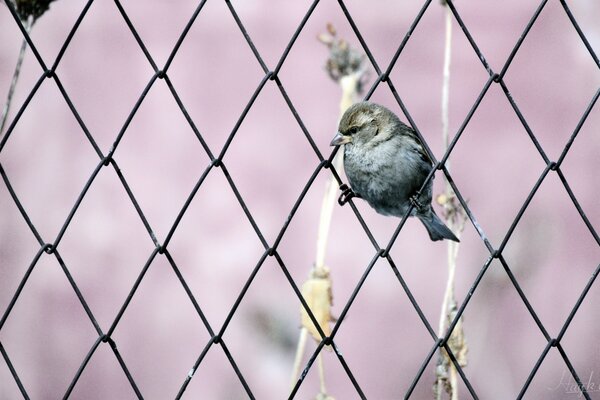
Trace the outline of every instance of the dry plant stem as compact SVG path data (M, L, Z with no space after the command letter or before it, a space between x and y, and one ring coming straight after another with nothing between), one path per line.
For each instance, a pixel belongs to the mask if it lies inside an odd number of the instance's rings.
M2 115L0 117L0 136L3 134L6 123L8 119L8 116L14 93L20 74L23 61L28 44L25 38L23 39L19 53L16 66L13 74L6 101L2 111ZM29 34L30 31L33 24L34 19L32 15L30 15L24 25L25 30Z
M451 50L451 14L450 10L446 5L446 29L445 44L444 65L443 76L442 99L442 133L445 146L447 148L449 141L449 92L450 72ZM442 336L446 318L446 311L448 307L449 295L453 291L454 271L452 267L455 251L452 244L457 242L447 241L448 245L448 258L449 274L443 303L442 312L440 317L438 334ZM446 196L451 195L451 187L446 180ZM454 227L452 218L448 218L447 223L451 231ZM446 161L446 168L449 169L449 161Z
M450 370L450 382L452 389L452 395L451 400L457 400L459 399L458 395L457 378L457 373L456 369L453 365Z
M323 268L325 264L325 257L331 220L335 204L338 187L337 182L332 175L326 185L325 193L322 204L317 241L317 252L315 262L315 268ZM357 89L361 74L346 75L340 79L340 85L342 88L342 98L340 104L340 118L348 107L356 101L357 95ZM334 167L337 171L341 171L343 167L343 151L339 151L333 162Z
M326 386L325 387L324 367L323 362L322 353L319 353L318 358L318 362L320 382L320 393L324 395L328 394L327 393Z
M442 98L442 134L445 147L447 148L449 143L449 95L451 52L452 28L452 16L450 8L444 4L446 10L445 23L445 38L443 75ZM441 310L438 331L438 336L442 337L446 328L446 323L449 303L454 297L454 285L455 279L456 263L459 247L459 243L451 241L447 241L447 256L448 274L446 287ZM452 400L458 400L458 390L456 376L456 370L454 365L450 365L450 382L452 394ZM462 227L455 226L454 216L450 215L446 221L449 228L456 233L457 237L460 237L460 231L462 231ZM444 391L442 387L443 383L441 377L438 375L436 384L437 388L436 392L437 396L437 400L440 400ZM451 199L453 193L449 184L446 179L445 195L447 199ZM445 165L448 170L450 166L448 159Z
M441 119L442 121L442 134L445 148L447 148L449 144L449 97L450 75L452 31L452 14L450 9L446 4L445 33L444 59L443 74L442 99L441 109L442 113ZM446 180L446 192L451 191L451 187ZM450 165L449 158L444 165L449 169Z
M291 388L293 389L299 376L301 364L306 345L308 334L308 330L303 327L301 329L296 352L292 373L291 384Z
M317 237L317 248L314 269L320 269L325 268L325 257L329 232L338 188L337 182L332 175L327 182L322 204ZM339 82L342 89L342 96L340 104L340 118L348 107L356 101L358 95L357 91L362 72L342 77ZM298 378L308 335L307 328L302 328L298 341L295 361L292 371L291 383L292 389ZM339 151L332 163L337 171L341 171L343 167L343 152ZM319 373L321 389L325 388L325 382L324 371L320 354L319 357Z
M317 240L317 250L315 262L315 268L323 268L325 265L325 257L331 220L335 204L338 187L337 182L331 177L326 184L326 188L322 203ZM333 163L336 170L339 170L342 151L338 153Z

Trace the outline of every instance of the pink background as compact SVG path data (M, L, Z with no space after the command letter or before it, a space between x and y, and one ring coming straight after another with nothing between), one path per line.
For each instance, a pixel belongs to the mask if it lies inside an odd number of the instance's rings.
M45 80L0 154L0 161L27 212L45 242L52 243L99 159L52 80ZM600 259L600 248L584 224L556 174L551 172L527 209L503 254L551 338L556 336ZM557 159L600 84L600 72L557 0L549 2L515 57L504 81L551 161ZM98 336L54 256L43 254L0 333L0 338L30 397L37 399L60 399ZM108 330L154 246L111 166L100 171L59 244L60 253L104 333ZM498 84L493 84L450 157L452 176L492 244L497 248L545 165ZM220 170L212 169L167 247L213 328L217 332L264 250ZM188 112L216 156L264 74L224 2L208 0L167 72ZM299 194L319 162L273 81L268 81L244 121L223 160L268 244L272 245ZM105 155L153 72L112 1L94 1L55 72ZM434 343L385 260L379 259L334 339L367 398L401 399ZM157 255L112 337L145 399L173 398L210 337L164 256ZM209 161L163 81L157 81L131 122L114 156L160 243ZM481 399L515 398L547 343L498 261L493 262L464 313L464 328L469 347L467 376ZM267 258L223 337L256 398L286 399L299 326L299 302L274 259ZM278 74L303 122L326 157L337 123L340 89L324 72L327 49L315 39L329 21L355 47L358 43L336 1L319 3ZM434 1L424 16L390 75L415 123L438 158L443 154L440 115L445 10ZM446 244L430 242L418 221L410 219L390 253L430 323L436 330L446 277ZM539 2L512 0L503 2L455 2L461 16L494 71L498 73ZM335 208L327 260L332 272L335 315L339 315L375 252L349 207ZM273 69L311 2L232 2L269 69ZM385 69L421 6L419 1L346 2L380 68ZM0 310L3 314L39 246L12 200L4 183L0 183ZM561 167L590 222L599 230L600 106L596 105ZM122 4L157 64L161 68L197 4L191 1L126 1ZM297 285L302 285L314 261L317 228L323 190L330 172L322 170L293 219L278 249ZM596 282L561 342L585 385L600 387L599 313L600 287ZM456 22L454 26L449 128L454 136L487 80L487 74ZM101 344L75 387L72 399L136 398L108 344ZM212 347L190 384L183 398L234 399L247 397L219 345ZM46 64L51 66L84 2L56 1L35 26L31 35ZM574 399L568 371L557 349L550 349L525 398ZM471 224L463 234L457 274L457 299L461 303L489 254ZM7 9L0 6L0 95L6 94L22 37ZM600 4L590 0L568 2L597 54L600 49ZM324 352L328 390L337 399L359 398L333 352ZM43 71L29 51L17 89L9 123ZM380 216L359 200L358 207L382 247L386 245L399 220ZM0 362L0 399L21 398L4 360ZM417 385L413 398L431 398L435 356ZM318 371L312 367L296 398L311 399L318 393ZM372 98L402 115L386 84L381 84ZM433 192L443 191L442 177L438 174Z

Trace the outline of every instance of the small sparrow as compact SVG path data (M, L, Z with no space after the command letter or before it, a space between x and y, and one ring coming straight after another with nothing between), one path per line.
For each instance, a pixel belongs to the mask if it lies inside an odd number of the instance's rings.
M432 178L421 193L418 192L433 166L418 137L413 129L401 122L395 114L383 106L368 102L360 102L349 107L341 119L337 133L331 142L331 146L344 145L344 165L351 189L346 188L340 199L340 205L351 197L364 198L379 214L400 217L405 215L411 204L414 206L410 215L415 216L423 223L433 241L447 239L460 242L453 233L438 217L431 206L432 196Z

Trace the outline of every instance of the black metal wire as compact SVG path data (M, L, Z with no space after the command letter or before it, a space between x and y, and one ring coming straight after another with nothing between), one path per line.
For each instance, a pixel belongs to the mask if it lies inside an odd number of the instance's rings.
M29 400L30 398L27 393L8 355L4 347L0 341L0 352L2 355L21 393L24 399L25 399Z
M174 398L179 399L183 396L195 372L213 346L220 346L249 398L256 398L223 338L244 297L268 257L274 258L298 300L317 329L321 339L289 394L290 399L294 398L317 357L325 346L331 347L360 398L367 398L334 339L361 288L377 263L387 264L392 270L413 308L432 339L432 345L405 394L409 399L437 350L444 348L472 398L478 399L477 393L449 346L450 337L483 278L494 260L498 260L547 343L524 383L517 398L523 397L551 348L555 346L585 399L590 396L561 344L561 340L600 272L600 264L595 270L556 337L552 337L542 323L503 255L503 251L538 189L551 173L556 173L578 213L600 247L600 238L573 192L560 168L572 145L600 96L598 88L556 161L550 160L511 94L504 79L514 58L549 0L541 0L498 74L493 71L452 1L446 0L449 9L489 76L439 162L420 132L394 85L390 76L405 47L433 1L426 0L414 18L386 69L380 68L343 0L337 0L340 8L378 77L364 97L368 100L381 83L386 83L405 116L420 138L435 165L423 185L427 185L438 171L442 172L456 194L459 202L489 253L445 333L440 338L426 317L391 256L390 252L410 212L404 216L385 247L379 245L351 199L349 204L367 238L373 246L374 254L353 290L329 336L325 335L291 275L287 266L277 249L304 198L320 173L327 169L339 184L344 183L332 163L337 147L326 157L322 154L289 96L279 75L288 55L320 1L314 0L306 11L273 69L267 65L230 0L225 0L228 9L264 74L233 127L223 146L213 153L186 108L168 74L169 68L206 2L200 1L173 47L162 69L158 67L120 1L113 0L117 9L152 69L153 73L124 122L107 154L103 153L85 124L58 75L57 69L61 60L94 0L88 0L79 15L49 69L26 30L12 2L4 2L42 69L42 74L35 83L0 141L0 155L26 109L42 84L48 79L54 82L90 144L100 159L85 183L53 243L45 241L28 215L0 162L0 175L13 201L40 247L23 276L0 320L0 332L42 255L51 255L56 259L90 321L98 335L80 365L64 395L65 399L69 397L92 356L100 346L109 345L137 398L143 397L112 337L138 288L156 257L165 257L201 320L210 337L202 348ZM493 84L498 84L546 165L517 213L499 246L494 247L479 224L445 165L466 128ZM61 240L88 191L102 168L110 165L118 177L146 230L154 246L123 303L106 333L102 330L58 250ZM211 326L168 248L170 242L193 199L209 174L217 173L221 171L264 249L221 326L216 329ZM265 238L226 167L227 150L236 137L242 123L258 96L267 85L276 85L318 161L313 172L298 196L272 245ZM199 177L196 184L186 199L162 243L158 239L115 159L115 154L133 118L152 87L163 80L210 161ZM599 70L600 61L565 0L558 1ZM3 344L0 341L0 352L23 398L30 398Z

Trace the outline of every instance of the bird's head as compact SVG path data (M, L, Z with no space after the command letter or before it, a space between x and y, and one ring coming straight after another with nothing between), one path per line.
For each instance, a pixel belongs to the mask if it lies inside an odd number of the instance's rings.
M380 105L368 102L361 102L353 105L346 110L340 121L337 133L333 139L330 145L333 146L345 144L365 145L370 144L374 145L380 142L387 140L393 132L393 121L395 117L393 113Z

